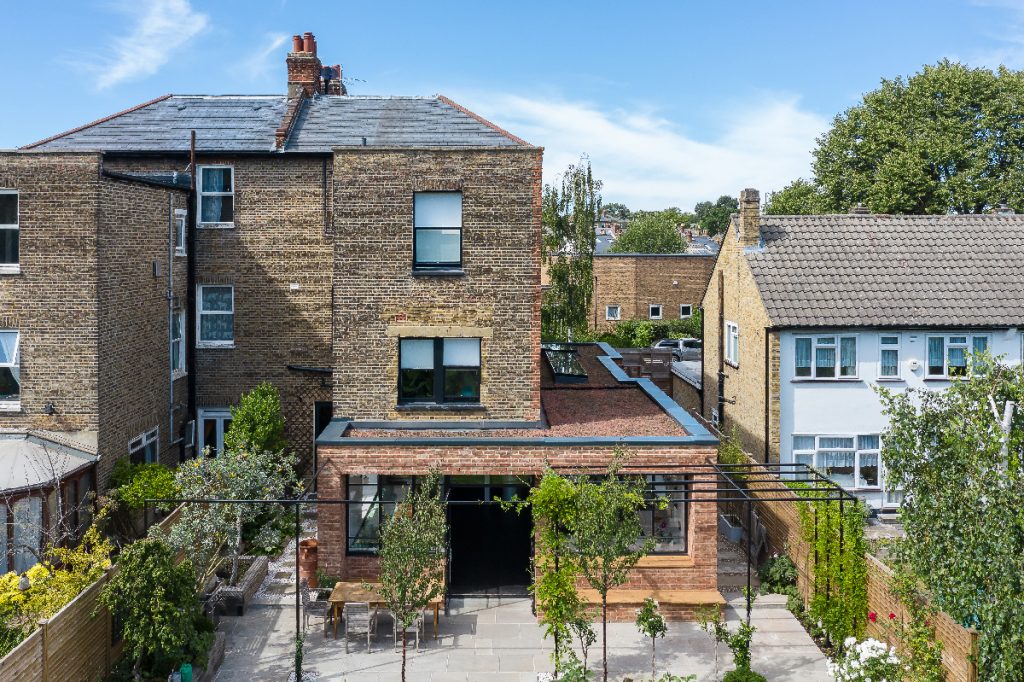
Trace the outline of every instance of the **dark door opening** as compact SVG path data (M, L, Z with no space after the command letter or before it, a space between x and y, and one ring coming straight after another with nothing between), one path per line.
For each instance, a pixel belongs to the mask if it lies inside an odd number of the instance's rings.
M449 569L449 585L451 594L468 595L524 595L530 582L530 561L532 549L532 521L529 512L517 513L513 510L505 510L497 503L487 502L479 505L465 504L449 505L451 559ZM449 481L448 499L452 501L489 501L496 497L507 500L516 494L521 499L526 497L530 488L518 479L507 477L479 477L452 477Z

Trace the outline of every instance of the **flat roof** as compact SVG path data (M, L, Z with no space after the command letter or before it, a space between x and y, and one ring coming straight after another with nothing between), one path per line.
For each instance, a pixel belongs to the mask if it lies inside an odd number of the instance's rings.
M460 444L609 445L694 444L713 445L719 441L699 421L676 403L649 379L628 377L615 361L620 355L607 344L561 344L573 348L586 374L585 379L571 383L558 383L546 358L541 356L541 399L543 419L537 423L505 421L456 422L392 421L372 422L334 419L317 440L318 444L345 445L393 443L406 445L417 444Z

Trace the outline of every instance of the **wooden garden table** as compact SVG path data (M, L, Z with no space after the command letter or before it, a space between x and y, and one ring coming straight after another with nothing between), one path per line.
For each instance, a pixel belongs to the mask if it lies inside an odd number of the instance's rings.
M372 582L368 584L371 589L366 589L363 582L338 582L333 589L328 600L331 606L333 623L333 635L336 640L337 635L338 623L343 612L344 604L348 602L367 602L373 607L381 607L387 604L381 599L378 589L379 583ZM429 602L428 607L433 609L433 625L434 639L438 639L439 610L443 602L443 597L439 596Z

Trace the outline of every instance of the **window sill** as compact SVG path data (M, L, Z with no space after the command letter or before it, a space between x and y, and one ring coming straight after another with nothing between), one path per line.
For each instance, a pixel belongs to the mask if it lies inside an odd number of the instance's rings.
M731 361L727 359L727 360L724 361L724 364L735 369L739 369L739 367L738 363Z
M197 229L234 229L236 225L232 222L230 223L197 223Z
M235 349L235 342L227 343L220 343L200 342L196 344L196 349Z
M637 568L686 568L695 566L694 560L690 556L683 554L651 554L641 558L636 565Z
M479 403L406 403L396 405L396 410L402 412L430 411L447 412L481 412L486 411L486 407Z
M2 264L0 267L0 275L16 275L21 274L20 264Z
M877 377L875 382L886 383L904 383L907 381L901 377Z
M175 257L186 257L187 255L188 254L184 251L180 251L176 250L174 254Z
M21 405L20 401L0 401L0 412L21 412Z
M184 370L173 370L172 373L172 381L176 381L186 377L188 372Z
M423 269L414 269L411 272L412 276L417 277L462 277L466 276L465 270L458 268Z

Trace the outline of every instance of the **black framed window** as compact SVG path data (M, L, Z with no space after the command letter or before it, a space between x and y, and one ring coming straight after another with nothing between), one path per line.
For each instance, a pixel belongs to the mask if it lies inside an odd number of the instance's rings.
M480 338L407 338L400 340L399 355L399 403L478 403L480 399Z
M413 264L415 269L449 269L462 267L462 192L415 192L414 197L414 217Z
M5 189L0 189L0 271L9 270L16 273L19 262L19 196L17 190Z
M686 554L688 550L688 520L689 504L685 499L689 486L686 476L679 474L645 475L648 486L646 496L649 501L646 507L639 512L645 538L653 538L655 542L653 554ZM657 500L668 501L664 506Z
M347 499L351 501L347 506L347 551L351 554L374 554L379 551L380 541L380 531L384 522L393 515L397 504L406 498L415 485L415 477L388 476L373 474L352 474L347 477Z

